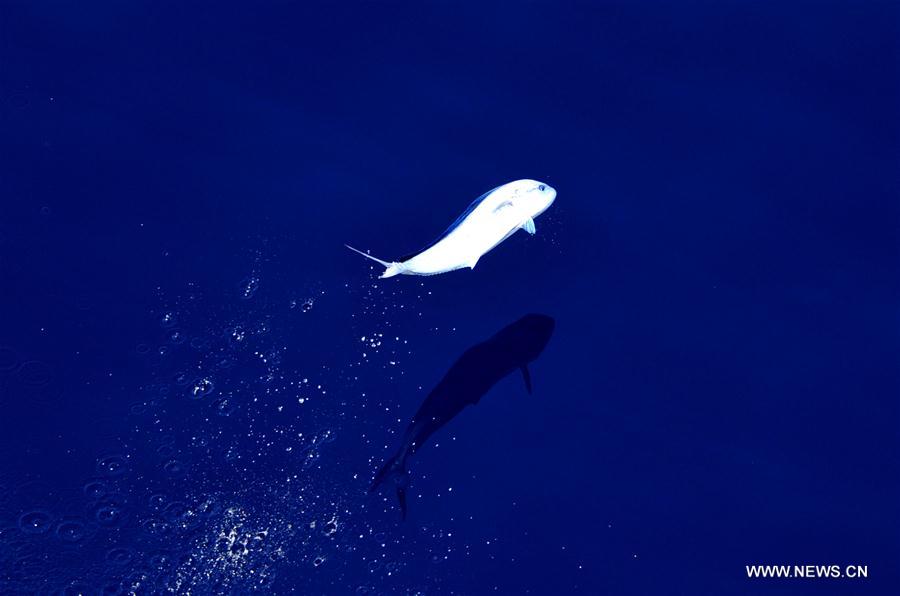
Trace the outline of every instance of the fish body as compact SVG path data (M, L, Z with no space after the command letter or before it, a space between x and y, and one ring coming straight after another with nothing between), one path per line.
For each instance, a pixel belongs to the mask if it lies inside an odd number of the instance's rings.
M539 357L553 334L555 322L552 317L541 314L528 314L502 329L492 337L473 346L464 352L427 396L409 423L395 454L387 460L375 476L369 491L374 491L388 479L395 485L402 516L406 515L406 495L409 479L407 469L408 459L420 449L433 434L443 427L468 406L477 404L496 383L517 370L521 371L527 391L532 393L532 382L528 365Z
M556 198L556 190L544 183L524 178L497 187L477 198L462 215L453 222L441 236L419 251L391 262L379 259L347 245L350 249L384 266L385 270L380 277L385 278L397 275L433 275L464 268L473 269L480 258L518 230L523 229L533 235L535 231L534 219L546 210Z

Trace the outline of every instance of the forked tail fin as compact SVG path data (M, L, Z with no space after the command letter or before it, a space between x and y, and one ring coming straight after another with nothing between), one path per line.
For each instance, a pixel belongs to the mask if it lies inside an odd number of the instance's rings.
M369 489L370 493L375 491L385 480L389 479L393 481L398 499L401 512L401 519L405 520L407 511L406 492L409 480L409 474L405 468L406 450L402 450L388 459L376 475Z
M403 272L403 267L402 263L394 262L388 262L377 258L346 244L345 245L347 248L365 257L378 263L386 268L380 278L386 278L395 276Z

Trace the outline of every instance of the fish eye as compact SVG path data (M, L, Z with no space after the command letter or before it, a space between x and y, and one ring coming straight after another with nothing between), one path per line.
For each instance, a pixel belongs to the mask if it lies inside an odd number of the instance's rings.
M546 190L546 186L543 184L542 184L538 186L538 189L543 192L544 191Z

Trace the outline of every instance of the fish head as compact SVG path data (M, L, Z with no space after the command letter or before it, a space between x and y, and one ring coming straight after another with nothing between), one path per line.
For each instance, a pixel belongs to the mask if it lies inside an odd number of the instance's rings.
M520 180L515 183L515 197L514 201L523 213L532 218L536 217L545 211L555 200L557 193L553 187L546 183L534 180Z
M556 197L556 190L546 183L529 179L523 179L512 182L497 188L489 194L494 198L493 207L494 213L503 213L505 217L521 222L528 219L533 219L542 213L552 204Z

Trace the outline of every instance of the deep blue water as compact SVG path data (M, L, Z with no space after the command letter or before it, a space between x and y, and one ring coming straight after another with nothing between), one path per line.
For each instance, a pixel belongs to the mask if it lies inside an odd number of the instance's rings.
M49 3L2 1L0 16L0 593L609 594L895 594L900 581L900 241L900 54L898 5L890 2L770 3L391 3ZM513 373L436 433L411 462L407 520L402 522L393 493L366 491L421 402L464 351L531 311L556 321L548 346L530 367L534 393ZM441 232L478 194L517 177L547 181L560 193L531 236L518 232L469 269L431 277L375 278L381 269L342 247L345 241L387 259L411 252ZM747 579L750 564L868 565L869 579Z

